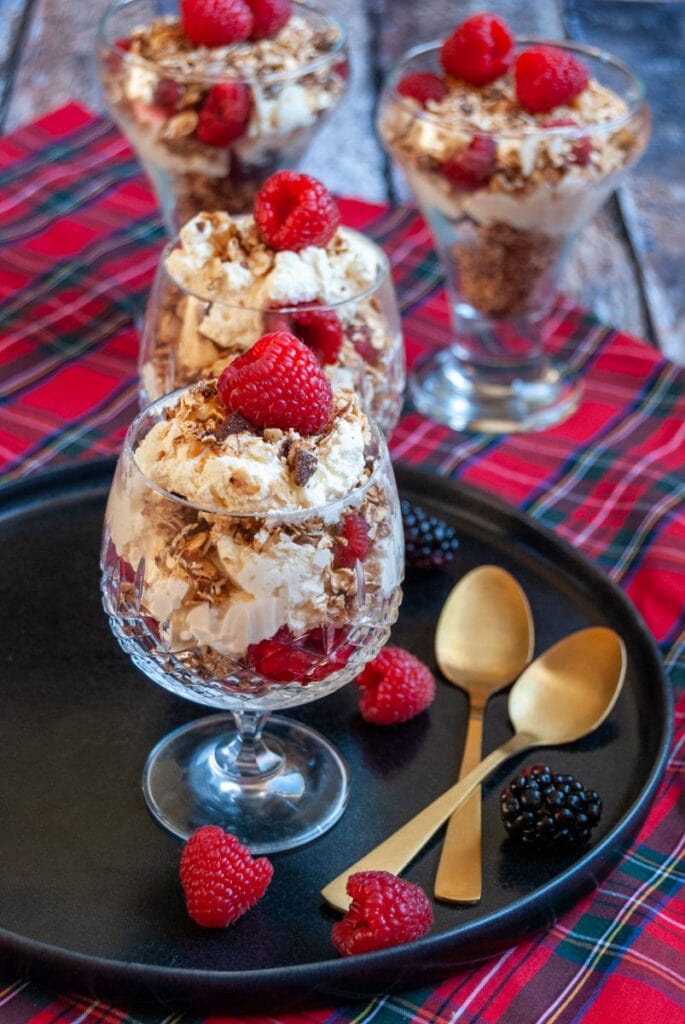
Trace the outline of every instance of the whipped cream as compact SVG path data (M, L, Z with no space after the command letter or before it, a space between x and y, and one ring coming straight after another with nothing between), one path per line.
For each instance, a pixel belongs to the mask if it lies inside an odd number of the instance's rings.
M565 237L581 230L591 219L616 186L615 175L608 175L590 182L585 175L574 173L568 174L558 182L541 181L532 189L511 192L480 189L471 192L455 192L446 180L435 175L429 176L408 166L405 171L409 185L420 203L426 207L431 207L450 220L466 217L480 225L488 226L502 222L520 231L540 231L551 237Z
M339 227L326 247L309 246L297 252L292 250L276 251L262 242L252 214L234 218L225 213L200 213L181 229L178 248L172 250L166 259L166 268L173 278L191 292L231 307L239 306L257 313L274 306L294 306L304 303L338 304L358 297L375 285L383 269L377 247L362 235L350 229ZM203 322L203 333L224 345L234 311L217 306ZM214 338L210 328L213 321L221 324L220 337Z
M136 463L152 483L206 510L245 513L293 512L338 501L362 482L365 468L365 447L369 438L368 423L353 392L342 390L335 392L333 411L328 427L319 434L303 437L294 430L237 431L218 441L208 424L221 423L226 414L212 382L194 386L182 394L172 416L154 425L135 452ZM303 452L315 468L307 480L301 484L292 469L292 451Z

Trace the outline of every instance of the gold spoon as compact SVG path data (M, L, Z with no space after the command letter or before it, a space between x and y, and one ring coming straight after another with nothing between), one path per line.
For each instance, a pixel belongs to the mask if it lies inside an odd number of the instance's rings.
M496 767L516 753L537 746L553 746L577 740L596 729L607 717L619 696L626 670L626 651L622 640L614 631L605 627L591 627L570 635L552 647L528 666L511 689L508 704L509 716L515 731L510 739L491 753L462 780L449 789L382 843L339 875L322 890L323 897L332 906L344 911L350 905L345 884L352 873L368 870L385 870L397 875L411 861L446 820Z
M435 650L438 666L445 677L469 695L469 719L459 775L460 780L478 764L482 756L482 736L484 708L490 696L513 681L531 659L534 647L534 630L531 610L523 591L512 575L495 565L485 565L468 572L452 590L440 613L435 638ZM480 901L482 890L481 822L481 792L478 786L448 820L434 890L436 898L452 902L473 903Z

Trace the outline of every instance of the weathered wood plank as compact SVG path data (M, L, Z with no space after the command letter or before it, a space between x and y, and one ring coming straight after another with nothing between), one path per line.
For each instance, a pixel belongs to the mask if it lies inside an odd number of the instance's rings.
M0 7L0 129L3 128L11 95L11 88L15 70L15 64L20 46L22 33L30 16L30 9L27 0L2 0Z
M6 130L31 120L43 113L75 98L96 109L99 103L99 90L92 58L96 26L102 11L106 5L106 0L90 0L86 3L72 3L67 0L34 0L30 27L24 38L21 58L16 71L6 125Z
M606 47L639 71L645 82L652 115L652 134L647 150L621 190L620 203L638 263L649 316L658 346L675 360L685 364L685 276L682 272L685 210L685 134L682 111L682 98L685 91L685 3L627 2L620 0L567 0L568 27L575 37Z

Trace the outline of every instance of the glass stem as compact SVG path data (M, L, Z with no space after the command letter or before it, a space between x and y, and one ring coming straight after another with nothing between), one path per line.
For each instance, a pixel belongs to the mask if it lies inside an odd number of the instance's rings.
M246 710L232 712L236 727L236 733L228 742L218 744L215 753L216 762L220 770L230 776L255 781L271 775L280 770L283 760L280 752L267 746L263 741L262 734L270 713Z

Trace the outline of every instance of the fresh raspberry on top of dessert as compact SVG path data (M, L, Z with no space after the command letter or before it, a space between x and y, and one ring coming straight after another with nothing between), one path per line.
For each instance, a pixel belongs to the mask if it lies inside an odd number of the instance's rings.
M253 859L249 849L234 836L213 825L200 827L188 840L182 854L180 864L180 878L189 915L199 925L210 928L223 928L232 923L262 898L271 880L274 866L264 857Z
M531 47L523 51L517 58L514 71L517 98L523 107L531 113L546 112L560 105L567 104L585 89L589 80L589 70L583 61L559 47L544 44Z
M399 647L387 646L375 658L366 665L355 681L361 692L359 707L361 714L365 721L380 725L397 724L411 719L426 709L433 701L435 694L435 681L428 667L409 652Z
M338 952L345 956L359 954L403 944L421 938L430 928L433 921L432 907L426 894L420 886L406 881L386 871L371 870L353 873L347 881L346 889L352 901L342 920L332 926L332 940Z
M227 80L212 86L199 112L197 131L198 138L204 145L221 146L242 135L248 122L251 109L251 96L249 86L238 80Z
M507 72L513 60L513 38L506 24L500 18L488 13L479 13L468 18L458 26L454 30L442 45L440 57L443 68L449 74L477 86L488 84Z
M415 100L424 106L429 99L438 102L446 96L448 92L447 85L441 77L435 74L427 72L414 72L406 75L400 80L397 86L397 92L401 95Z
M256 195L253 212L255 221L265 242L275 250L291 250L297 252L309 246L325 247L332 238L340 223L340 213L333 198L322 182L306 174L287 170L281 170L272 175L264 184Z
M496 166L496 142L489 137L475 136L467 147L452 155L442 166L442 173L453 186L466 190L472 190L477 188L490 177Z
M331 415L333 402L332 389L313 352L301 341L287 332L274 332L259 339L253 347L241 355L225 368L218 381L218 394L229 412L239 412L252 426L260 428L274 427L285 430L292 429L303 435L317 433L325 427Z
M180 9L181 24L184 31L194 44L210 47L224 46L247 39L253 27L253 14L245 0L181 0Z
M265 38L270 38L278 34L285 26L291 17L293 9L291 0L245 0L253 13L253 24L249 38L254 41Z

